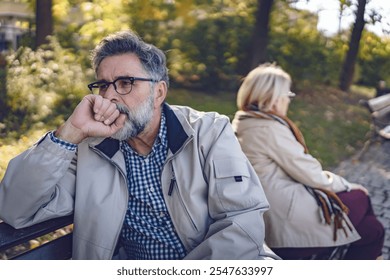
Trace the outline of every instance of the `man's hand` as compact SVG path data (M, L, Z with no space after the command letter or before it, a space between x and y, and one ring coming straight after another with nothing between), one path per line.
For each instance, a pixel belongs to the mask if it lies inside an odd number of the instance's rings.
M92 95L92 94L84 97L75 109L72 114L68 119L56 132L56 137L71 143L78 144L86 138L89 137L110 137L123 127L127 116L119 112L116 106L116 104L107 99L106 99L99 95Z

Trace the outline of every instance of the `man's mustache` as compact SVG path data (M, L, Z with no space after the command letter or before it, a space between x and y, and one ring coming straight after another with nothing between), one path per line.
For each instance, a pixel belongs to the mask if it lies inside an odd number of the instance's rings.
M116 103L116 106L118 110L121 114L126 114L129 118L130 114L130 110L127 108L128 107L124 105L119 103Z

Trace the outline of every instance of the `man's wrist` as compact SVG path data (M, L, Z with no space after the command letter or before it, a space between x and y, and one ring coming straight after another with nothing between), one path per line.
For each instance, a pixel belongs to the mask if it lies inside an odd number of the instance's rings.
M70 143L59 138L55 136L55 131L53 131L49 133L50 140L62 147L70 151L75 151L77 149L77 145L72 143Z
M82 136L78 134L76 129L73 129L69 128L69 125L72 126L72 124L68 124L66 123L62 125L54 132L54 136L57 138L69 143L76 145L82 142L83 138Z

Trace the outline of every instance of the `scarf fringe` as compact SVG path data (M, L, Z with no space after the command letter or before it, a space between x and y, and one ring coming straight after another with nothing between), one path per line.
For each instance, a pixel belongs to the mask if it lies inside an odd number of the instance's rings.
M308 192L312 194L316 200L319 206L321 218L326 224L331 225L333 224L334 229L333 232L333 240L337 242L337 233L340 228L348 238L348 233L347 228L350 231L354 230L351 225L350 225L344 215L347 215L349 213L349 209L340 199L335 193L327 190L314 188L307 186L305 186Z

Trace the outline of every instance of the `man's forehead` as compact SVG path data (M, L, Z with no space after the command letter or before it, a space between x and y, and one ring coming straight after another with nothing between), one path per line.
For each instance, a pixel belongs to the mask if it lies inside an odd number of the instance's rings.
M97 69L97 74L96 72L98 78L106 78L107 75L110 78L114 78L126 76L138 76L141 74L145 73L145 72L139 59L135 54L130 53L128 54L116 55L107 57L103 59Z

